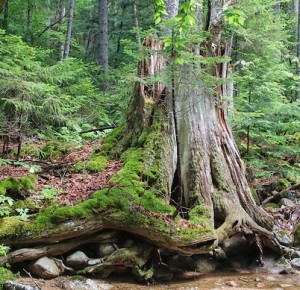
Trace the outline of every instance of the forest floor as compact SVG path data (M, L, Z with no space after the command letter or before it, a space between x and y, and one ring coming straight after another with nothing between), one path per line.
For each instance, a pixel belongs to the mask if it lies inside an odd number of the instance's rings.
M0 181L6 178L18 178L26 176L34 172L37 176L34 190L30 190L31 199L38 199L43 193L43 189L55 189L55 201L65 205L71 205L88 199L94 192L103 188L111 186L109 180L116 172L120 170L122 166L121 162L117 160L109 161L106 165L106 169L100 172L92 173L82 170L82 173L74 173L70 170L72 166L79 162L88 162L89 159L96 145L99 146L99 142L89 142L79 148L75 148L70 152L55 159L41 160L33 156L22 154L20 160L8 159L7 163L0 164ZM0 149L3 145L0 140ZM12 149L15 149L16 145L13 145ZM37 146L41 147L41 143Z

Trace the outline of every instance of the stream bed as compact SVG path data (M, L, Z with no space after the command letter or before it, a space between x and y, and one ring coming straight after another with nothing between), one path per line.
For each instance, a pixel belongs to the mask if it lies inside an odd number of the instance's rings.
M93 279L89 279L81 281L73 281L72 278L64 277L59 277L52 280L48 280L25 278L20 278L15 282L39 286L43 290L65 289L66 290L139 290L196 290L209 289L213 290L230 289L255 289L294 290L300 289L300 274L281 274L249 273L244 272L230 273L217 272L212 274L202 275L196 275L193 273L186 273L184 279L182 278L172 282L152 284L147 286L139 284L135 281L130 279L125 280L124 275L119 276L115 276L106 280Z

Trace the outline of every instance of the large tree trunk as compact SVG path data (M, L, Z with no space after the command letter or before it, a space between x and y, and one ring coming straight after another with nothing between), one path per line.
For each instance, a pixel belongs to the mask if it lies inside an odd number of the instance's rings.
M244 173L243 164L231 133L222 104L222 98L226 89L218 79L224 77L225 63L217 63L211 67L200 65L176 65L173 60L173 50L170 56L166 57L161 41L154 36L144 42L151 54L141 62L139 72L141 78L165 74L167 81L148 84L141 82L136 85L125 128L119 128L108 137L102 148L115 156L122 153L123 169L111 179L111 187L100 191L87 201L73 207L63 208L47 208L30 223L25 223L14 217L5 218L0 226L0 244L11 245L15 250L0 260L2 264L30 260L48 254L60 255L81 244L103 238L95 235L106 229L131 233L157 247L183 254L197 254L208 253L217 247L226 237L239 233L255 241L260 251L264 244L278 250L282 249L272 234L273 218L256 204L252 197ZM231 1L223 5L223 0L211 1L209 29L210 37L206 43L206 50L201 57L229 55L220 33L223 23L222 12ZM178 9L178 2L169 0L166 6L169 17L175 16ZM204 76L210 72L215 82L213 86L208 86ZM57 247L58 241L62 244L61 248ZM77 237L85 237L81 242ZM32 250L21 249L25 247Z

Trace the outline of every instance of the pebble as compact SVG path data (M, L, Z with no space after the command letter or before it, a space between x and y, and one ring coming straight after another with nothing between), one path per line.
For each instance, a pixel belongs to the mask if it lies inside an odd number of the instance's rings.
M234 281L228 281L226 284L227 286L236 287L239 285Z

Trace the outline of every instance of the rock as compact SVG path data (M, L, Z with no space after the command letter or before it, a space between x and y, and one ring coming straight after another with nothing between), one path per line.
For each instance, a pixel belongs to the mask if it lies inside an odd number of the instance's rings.
M291 206L291 207L295 205L294 202L287 198L283 198L279 201L278 205L279 207L284 206Z
M253 259L253 246L251 246L244 236L234 236L223 241L222 245L221 245L227 257L230 264L235 268L241 268L246 267L250 265Z
M105 262L104 261L104 259L103 258L100 258L96 259L89 259L88 263L86 263L90 266L91 266Z
M12 282L14 281L6 281L3 286L3 289L6 290L41 290L41 288L37 286L28 285Z
M172 272L171 271L168 266L161 265L157 270L156 268L154 275L157 280L164 281L168 281L172 280L173 276L174 276Z
M285 190L281 192L281 193L282 198L287 198L294 202L298 201L297 200L298 197L299 199L299 194L298 196L297 191L293 190Z
M291 257L292 259L296 258L300 258L300 251L299 251L296 250L292 252Z
M218 262L215 260L209 257L205 256L195 255L196 256L191 256L193 257L193 261L192 266L194 271L204 273L209 273L215 271L218 265Z
M233 236L235 237L227 238L227 239L223 241L222 245L221 245L228 258L240 255L241 254L247 253L249 252L249 248L251 247L249 243L244 236Z
M65 270L58 266L55 260L47 257L42 257L36 261L31 264L30 263L29 269L32 274L40 278L49 279L57 277L61 275L64 271Z
M80 251L76 251L76 252L70 255L66 258L66 264L67 266L78 270L83 268L88 265L89 258L87 256L84 252Z
M278 240L280 244L287 246L291 245L293 242L293 238L291 236L287 235L287 233L282 230L279 226L275 225L273 227L273 231L277 240Z
M295 269L300 269L300 258L295 258L293 259L292 259L290 263L291 263L292 267L297 268Z
M64 283L64 289L69 290L109 290L113 288L113 285L106 283L102 282L99 280L86 279L84 280L78 280L68 281Z
M249 266L252 262L254 257L252 255L246 254L242 254L235 256L228 259L229 264L233 267L236 268L243 268Z
M114 245L110 243L109 244L103 243L105 244L99 244L98 249L98 257L102 258L102 257L110 255L117 250Z
M223 261L227 260L227 257L223 249L219 247L213 250L213 255L215 259L219 261Z
M262 267L258 267L257 263L253 263L252 268L252 270L258 273L260 272L263 273L278 274L283 273L281 274L295 272L292 268L291 264L284 258L282 258L278 259L278 255L270 252L271 253L266 253L263 258L264 266ZM273 279L273 276L266 276L265 278L269 279L267 280Z
M239 285L234 281L229 281L225 283L227 284L225 285L232 287L236 287Z
M131 248L134 244L134 240L130 239L128 239L124 241L123 246L125 248Z

